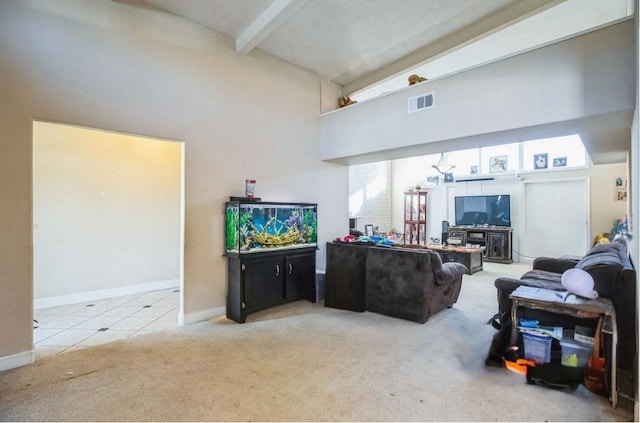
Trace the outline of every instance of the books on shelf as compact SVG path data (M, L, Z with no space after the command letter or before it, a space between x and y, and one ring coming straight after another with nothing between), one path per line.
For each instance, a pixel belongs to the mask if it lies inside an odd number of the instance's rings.
M563 327L547 326L527 327L529 326L518 326L519 331L522 333L526 333L539 336L548 336L556 339L561 340L563 336Z

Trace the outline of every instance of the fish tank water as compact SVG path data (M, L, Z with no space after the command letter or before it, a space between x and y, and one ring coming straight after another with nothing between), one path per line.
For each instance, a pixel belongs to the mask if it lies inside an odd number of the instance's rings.
M225 203L226 223L226 254L230 255L302 248L317 248L317 204L301 203L285 203L237 200Z

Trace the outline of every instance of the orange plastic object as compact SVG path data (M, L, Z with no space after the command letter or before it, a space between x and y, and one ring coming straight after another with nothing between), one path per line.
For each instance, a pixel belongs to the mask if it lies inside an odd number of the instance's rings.
M535 367L536 363L532 360L524 359L517 359L516 362L505 360L505 367L510 370L523 375L527 375L527 366Z

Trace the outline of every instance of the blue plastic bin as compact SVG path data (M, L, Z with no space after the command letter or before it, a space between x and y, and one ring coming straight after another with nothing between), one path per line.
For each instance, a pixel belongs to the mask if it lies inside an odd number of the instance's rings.
M548 336L523 333L524 349L524 354L525 358L535 361L537 363L548 363L551 359L551 349L552 337Z

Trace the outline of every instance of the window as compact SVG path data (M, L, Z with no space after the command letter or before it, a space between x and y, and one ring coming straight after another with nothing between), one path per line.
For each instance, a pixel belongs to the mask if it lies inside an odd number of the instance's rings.
M578 134L567 136L528 141L522 143L523 163L522 170L527 171L583 167L587 166L587 157L585 149Z
M478 148L474 148L472 149L455 151L446 154L447 163L455 164L457 166L450 171L456 176L482 173L479 166L480 162L480 153Z

